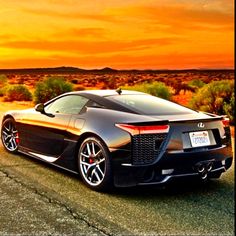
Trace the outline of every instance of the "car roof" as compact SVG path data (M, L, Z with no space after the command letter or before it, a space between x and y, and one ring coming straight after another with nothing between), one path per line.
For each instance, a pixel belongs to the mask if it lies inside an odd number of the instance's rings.
M95 95L103 97L110 96L119 95L119 93L115 90L84 90L82 91L76 91L71 93L76 94L82 94ZM128 90L121 90L121 94L124 95L139 95L144 94L146 93L136 91Z

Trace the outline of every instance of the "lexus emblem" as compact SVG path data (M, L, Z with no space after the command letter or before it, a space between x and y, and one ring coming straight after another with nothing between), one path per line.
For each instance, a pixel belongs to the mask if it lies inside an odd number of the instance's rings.
M197 126L200 128L204 128L205 127L204 123L200 122L200 124L199 122Z

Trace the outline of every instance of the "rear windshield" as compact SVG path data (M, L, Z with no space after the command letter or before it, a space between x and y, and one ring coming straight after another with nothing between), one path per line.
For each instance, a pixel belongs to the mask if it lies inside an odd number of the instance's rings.
M106 97L107 99L112 101L132 110L141 114L152 115L166 115L185 114L194 113L194 111L192 110L177 104L154 96L143 94L144 95L140 94L139 95L135 94L130 94L132 95L120 95L108 96Z

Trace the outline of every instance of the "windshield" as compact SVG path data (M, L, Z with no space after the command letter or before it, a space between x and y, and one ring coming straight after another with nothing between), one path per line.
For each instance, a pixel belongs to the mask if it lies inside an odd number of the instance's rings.
M196 113L192 110L172 102L153 96L145 94L131 94L129 95L121 95L107 96L106 98L123 106L141 114L152 115L172 115L183 114Z

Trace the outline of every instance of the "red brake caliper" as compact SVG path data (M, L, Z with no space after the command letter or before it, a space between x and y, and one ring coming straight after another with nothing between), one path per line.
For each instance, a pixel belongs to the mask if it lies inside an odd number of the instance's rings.
M19 144L19 133L17 131L16 135L16 139L15 137L16 144Z
M90 157L89 160L89 164L91 164L95 161L92 160L94 159Z

